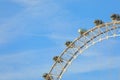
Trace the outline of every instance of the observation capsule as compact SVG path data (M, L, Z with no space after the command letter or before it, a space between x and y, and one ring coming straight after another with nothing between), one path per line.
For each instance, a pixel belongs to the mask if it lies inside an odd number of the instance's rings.
M46 73L43 75L44 80L45 79L46 80L53 80L53 78L50 74Z
M104 23L102 20L95 20L94 23L96 26L100 25Z
M63 59L58 56L56 56L52 59L56 62L59 63L63 62Z
M82 29L78 29L78 31L80 34L81 35L82 35L88 30Z
M66 41L65 45L68 47L73 48L75 46L70 44L72 44L72 41ZM71 45L71 46L70 47L70 45Z
M111 17L112 20L120 20L120 15L118 14L112 14Z

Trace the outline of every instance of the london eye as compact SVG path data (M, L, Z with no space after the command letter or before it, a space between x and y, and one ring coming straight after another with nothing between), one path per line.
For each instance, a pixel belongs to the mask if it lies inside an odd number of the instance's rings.
M65 46L66 44L66 47L60 55L53 57L54 63L51 68L49 72L44 74L43 77L46 80L61 80L63 75L66 71L70 65L73 61L74 60L81 54L86 50L95 44L104 40L117 37L120 36L120 15L118 14L113 14L111 16L111 20L113 21L109 22L102 22L104 21L100 20L99 19L94 21L95 26L92 28L88 30L84 29L79 29L78 31L80 35L81 36L79 36L73 41L66 41Z

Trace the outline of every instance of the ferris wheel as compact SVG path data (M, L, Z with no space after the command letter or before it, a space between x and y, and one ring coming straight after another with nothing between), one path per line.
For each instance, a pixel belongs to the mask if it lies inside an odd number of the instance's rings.
M49 72L44 74L43 77L46 80L61 80L63 75L68 68L72 62L74 60L87 49L93 45L106 39L113 38L111 37L116 37L120 36L120 15L118 14L112 14L111 17L112 21L107 23L105 23L101 20L96 20L94 21L95 27L94 27L91 29L90 30L80 29L78 31L80 34L80 36L73 41L68 41L65 43L66 47L66 48L59 56L55 56L54 59L53 57L54 63Z

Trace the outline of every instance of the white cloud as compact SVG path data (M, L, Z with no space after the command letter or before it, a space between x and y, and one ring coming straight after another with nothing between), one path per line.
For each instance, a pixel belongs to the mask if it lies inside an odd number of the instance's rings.
M29 21L28 22L28 18L30 21L32 18L37 16L38 18L39 16L39 20L42 21L42 19L52 15L55 13L58 8L57 9L57 5L53 4L55 3L53 2L50 3L43 0L38 1L40 0L14 0L12 1L22 4L30 5L29 6L17 14L11 18L10 18L4 22L5 23L0 24L1 28L0 26L0 42L1 44L6 43L10 41L11 41L18 36L23 35L30 34L28 35L35 34L30 32L32 32L27 25ZM34 5L34 7L32 6L31 8L31 5ZM48 14L49 12L49 16ZM34 26L33 27L34 29Z
M67 34L67 32L70 33L70 31L72 31L74 25L77 24L74 20L73 22L65 19L66 15L69 15L67 10L63 9L62 5L59 4L54 1L50 0L51 1L47 0L12 0L12 1L21 5L25 5L28 7L26 7L20 12L13 17L7 20L7 21L0 25L1 26L0 31L0 35L1 39L0 40L0 44L1 44L13 41L15 37L16 38L23 35L28 36L40 36L38 37L44 36L49 38L58 39L62 38L67 39L67 38L71 40L70 35L72 36L72 32L71 34ZM44 25L39 25L39 23L36 27L36 25L30 26L29 23L34 23L35 21L33 20L39 21ZM48 34L41 34L41 33L38 32L46 31L44 30L48 30L45 32ZM52 33L47 33L47 31L54 32L54 34ZM56 33L59 34L61 35L56 35ZM40 31L35 31L38 30ZM35 33L40 33L37 34ZM61 32L62 30L62 34Z
M42 60L44 60L44 56L47 56L44 54L45 55L39 53L43 53L41 51L37 50L30 50L28 51L21 52L19 53L9 54L5 54L0 56L0 80L25 80L32 79L41 78L43 73L48 71L50 64L42 63Z
M47 71L44 69L48 69L48 66L47 68L48 65L35 65L33 66L28 66L16 71L14 71L14 70L10 72L11 71L0 73L0 80L23 80L34 79L38 78L38 79L42 77L43 72Z
M33 6L34 6L41 2L43 2L43 0L12 0L12 1L25 6L30 6L28 7Z

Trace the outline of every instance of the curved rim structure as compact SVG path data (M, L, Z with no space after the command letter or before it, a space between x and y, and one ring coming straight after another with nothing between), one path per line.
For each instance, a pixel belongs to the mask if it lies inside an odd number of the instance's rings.
M96 26L91 29L87 31L83 34L74 40L64 51L60 54L59 59L62 59L62 61L58 63L57 61L54 63L51 69L48 74L50 74L48 75L52 78L46 80L61 80L63 74L67 69L70 65L74 59L76 59L78 55L82 54L83 50L84 51L91 46L106 39L108 39L112 37L115 37L120 36L120 21L118 20L113 20L112 22L104 23L100 25ZM74 47L71 47L72 46Z

